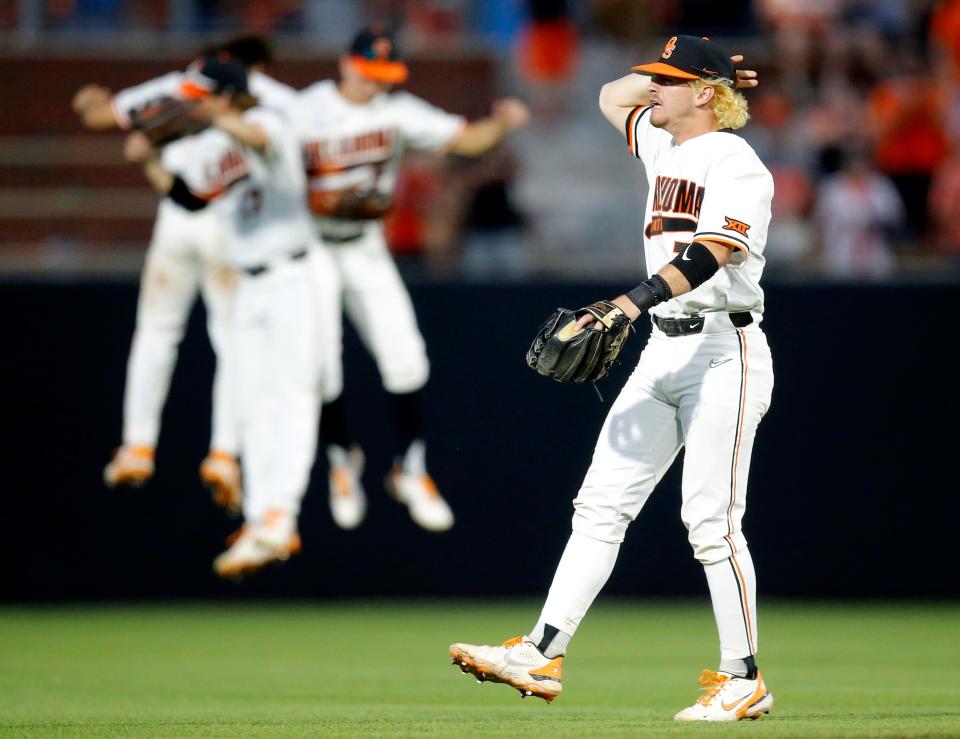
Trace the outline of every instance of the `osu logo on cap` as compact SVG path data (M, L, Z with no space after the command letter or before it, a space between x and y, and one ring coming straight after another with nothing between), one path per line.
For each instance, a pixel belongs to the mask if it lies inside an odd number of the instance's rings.
M669 59L672 55L677 43L677 36L672 36L665 45L664 50L662 55L662 59Z

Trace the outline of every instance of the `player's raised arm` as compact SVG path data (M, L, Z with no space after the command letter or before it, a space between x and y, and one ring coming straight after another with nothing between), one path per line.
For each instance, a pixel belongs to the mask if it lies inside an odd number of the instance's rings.
M97 84L88 84L77 91L72 100L72 107L85 127L95 130L128 129L132 126L131 114L164 97L181 97L181 85L184 75L179 72L171 72L164 75L119 91L115 93L108 88Z
M505 98L494 101L490 116L466 124L449 149L451 153L471 157L479 157L498 146L510 132L525 125L529 121L530 113L526 104L516 98Z
M262 152L268 148L270 139L266 131L258 124L244 119L243 114L236 108L212 117L212 124L224 131L240 143L253 149Z
M601 111L610 123L626 137L625 124L629 113L637 106L649 104L649 95L650 77L632 73L606 84L600 89L599 104Z

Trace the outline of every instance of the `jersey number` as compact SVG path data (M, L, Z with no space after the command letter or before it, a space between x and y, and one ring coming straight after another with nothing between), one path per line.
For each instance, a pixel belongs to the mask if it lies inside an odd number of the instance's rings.
M263 200L262 191L258 188L253 187L245 190L240 206L240 216L243 221L249 221L258 217L262 209Z

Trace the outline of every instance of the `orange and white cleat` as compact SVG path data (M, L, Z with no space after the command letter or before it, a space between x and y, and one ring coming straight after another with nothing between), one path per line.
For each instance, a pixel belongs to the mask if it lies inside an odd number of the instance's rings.
M769 712L773 705L773 696L767 689L762 677L758 672L755 680L732 675L727 673L704 670L698 681L705 692L693 705L678 712L673 718L678 721L735 721L745 719L757 719Z
M454 523L454 517L451 509L442 496L431 476L425 472L418 474L407 473L402 466L396 464L387 477L385 484L389 494L397 500L407 505L409 513L413 521L426 530L434 532L442 532L450 529Z
M348 530L358 527L364 519L367 508L366 496L361 482L364 465L364 456L361 448L354 446L347 450L337 446L332 446L327 449L330 463L329 476L329 501L332 518L338 527Z
M442 496L436 484L427 472L425 463L426 449L424 441L419 439L412 442L402 457L397 459L385 482L385 486L389 494L397 500L405 504L413 521L426 530L434 532L442 532L450 529L454 523L454 516L449 506Z
M550 659L543 655L532 642L522 637L515 637L498 646L476 645L457 643L450 646L449 653L454 663L464 673L474 675L479 683L487 681L507 684L519 691L522 697L535 696L551 703L562 691L562 670L563 656Z
M116 450L112 459L105 467L103 473L103 478L106 485L111 488L120 486L133 487L140 487L153 477L154 471L154 451L151 447L140 445L123 445Z
M302 544L296 529L294 517L275 508L267 514L261 522L242 527L228 539L229 548L214 560L213 569L217 575L230 579L239 579L252 574L271 564L283 562L301 551Z
M202 461L199 472L201 480L205 486L209 488L214 503L223 508L230 514L235 516L241 514L243 498L240 468L238 462L231 454L217 450L211 450L210 454Z

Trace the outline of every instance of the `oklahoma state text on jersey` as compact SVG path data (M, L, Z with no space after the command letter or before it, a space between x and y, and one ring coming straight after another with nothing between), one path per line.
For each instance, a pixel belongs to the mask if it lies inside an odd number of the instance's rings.
M317 176L342 171L358 165L383 162L389 159L393 153L394 141L393 131L387 130L376 130L342 138L313 139L306 142L304 146L304 155L308 175Z
M697 136L678 145L672 135L650 124L650 107L640 106L632 111L625 122L628 146L632 154L643 161L649 186L644 219L644 255L648 274L654 274L694 240L715 242L734 250L730 264L696 289L655 307L652 312L660 316L687 316L714 311L763 311L763 293L759 283L765 261L763 256L771 214L773 178L748 143L733 133L718 131Z

